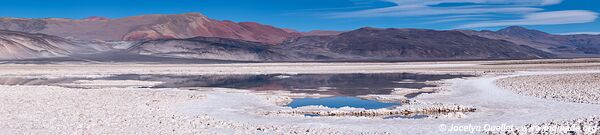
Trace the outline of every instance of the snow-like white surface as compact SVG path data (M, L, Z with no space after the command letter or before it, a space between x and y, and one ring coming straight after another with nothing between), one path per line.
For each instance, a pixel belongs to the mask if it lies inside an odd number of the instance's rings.
M334 128L341 131L366 131L380 133L386 132L396 134L465 134L465 132L447 132L439 126L456 125L460 126L473 125L477 126L492 125L496 126L507 125L521 126L526 124L541 123L556 120L568 120L587 117L600 114L600 105L561 102L519 95L508 90L502 89L494 84L495 80L508 77L526 75L556 73L558 72L522 72L517 75L481 77L475 78L450 80L452 84L450 93L436 95L434 94L417 98L420 102L434 102L467 105L477 108L475 113L467 113L467 117L458 119L395 119L389 120L360 117L314 117L292 116L285 117L279 116L262 116L257 113L283 109L266 98L278 98L248 93L233 93L229 92L208 94L206 100L181 108L190 114L205 113L218 119L255 124L277 125L283 127L296 126L318 128Z
M502 77L491 77L468 80L457 81L454 85L454 94L449 97L438 97L435 99L429 99L433 101L450 102L462 104L472 104L483 110L479 112L494 114L493 118L486 118L486 121L520 123L522 124L537 121L547 121L550 119L568 119L576 117L586 117L595 114L600 114L596 109L600 109L599 105L584 104L554 101L515 94L511 91L502 89L494 84L494 80L511 76L504 76ZM534 74L549 74L546 72L536 73L532 72L527 72L516 76Z
M147 81L129 80L78 80L71 83L58 84L60 85L58 86L76 87L91 88L99 88L118 87L150 87L158 85L164 82L151 81Z
M600 73L600 71L565 71L557 72L553 69L545 69L547 72L518 72L514 75L495 76L489 74L512 74L512 69L496 65L492 66L464 67L445 69L436 69L453 67L458 64L442 65L414 63L409 64L399 63L370 63L366 64L346 63L323 64L319 63L282 64L264 63L258 64L198 65L40 65L0 65L0 75L28 76L73 76L96 77L118 74L250 74L283 73L289 74L300 73L366 73L429 72L437 73L444 72L476 72L485 74L490 76L448 80L441 93L423 94L415 99L422 103L440 103L448 105L458 104L477 108L477 112L467 113L461 118L423 119L387 119L345 116L341 117L306 117L299 115L264 115L264 112L292 109L280 106L290 101L290 97L322 96L279 92L254 93L249 91L224 89L200 88L195 91L172 89L155 90L130 87L126 88L104 88L88 90L41 86L0 86L0 95L2 99L5 119L0 120L0 128L15 131L10 133L27 133L33 128L39 128L57 133L84 132L124 131L144 133L183 134L187 133L224 134L395 134L463 134L472 132L448 132L440 130L440 126L463 125L481 126L488 124L497 126L504 124L519 126L526 124L545 123L549 121L574 120L600 114L600 105L562 102L515 94L509 90L502 89L494 84L497 79L516 76L544 74L583 73ZM50 129L58 127L73 127L86 126L82 129ZM149 82L128 82L134 84L140 84ZM126 82L102 82L109 84ZM394 97L382 97L390 100ZM516 69L528 68L523 66ZM18 116L11 113L16 111ZM491 67L499 70L487 69ZM43 123L40 125L31 122ZM101 82L88 82L93 84ZM116 134L120 132L109 132Z
M517 93L524 95L560 101L580 103L600 104L600 73L574 73L572 74L535 75L514 77L497 80L497 84L503 88L512 90Z

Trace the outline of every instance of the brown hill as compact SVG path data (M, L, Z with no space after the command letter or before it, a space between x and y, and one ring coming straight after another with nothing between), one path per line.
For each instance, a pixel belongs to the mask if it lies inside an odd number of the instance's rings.
M216 37L236 39L259 42L270 44L277 44L291 37L301 36L300 33L286 31L286 30L266 25L250 22L245 22L237 23L229 21L220 21L211 19L203 15L196 13L186 13L188 14L165 15L147 15L130 17L115 19L110 19L99 17L92 17L80 20L54 18L40 19L8 18L0 18L0 29L33 33L41 33L65 37L72 37L85 40L103 40L107 41L128 40L147 40L169 38L190 38L199 36L208 37Z

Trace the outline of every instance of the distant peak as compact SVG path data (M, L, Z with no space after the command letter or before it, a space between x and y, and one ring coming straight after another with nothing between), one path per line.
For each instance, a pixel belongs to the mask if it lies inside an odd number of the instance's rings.
M522 34L527 33L544 34L548 34L547 33L540 31L536 30L528 29L524 27L518 26L512 26L496 31L500 33L507 33L505 34L514 33L512 34L518 33Z
M98 16L90 16L92 17L88 17L81 20L88 21L100 21L109 20L109 18Z
M533 31L535 30L531 30L524 27L518 26L511 26L497 31L500 32L507 33L518 32L522 32Z
M357 30L384 30L380 28L369 27L363 27Z
M497 33L505 35L517 36L531 38L540 38L545 37L551 35L549 34L541 31L529 29L523 27L517 26L511 26L497 31Z
M527 28L520 26L511 26L504 28L507 29L516 29L525 30L529 30Z
M182 14L184 15L191 16L202 17L206 17L204 15L196 12L189 12L187 13Z

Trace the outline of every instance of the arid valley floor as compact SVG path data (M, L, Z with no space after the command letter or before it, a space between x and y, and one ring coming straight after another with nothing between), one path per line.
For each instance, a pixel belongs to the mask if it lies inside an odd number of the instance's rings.
M4 134L288 134L517 134L545 133L550 134L599 134L600 124L600 59L572 59L566 60L461 61L439 62L357 63L252 63L230 64L147 64L113 63L0 64L0 131ZM293 78L297 75L334 74L385 74L399 74L460 75L464 76L422 82L428 87L416 88L397 88L385 93L363 93L350 95L365 100L401 104L396 106L376 109L366 109L349 107L333 108L318 106L287 107L295 98L319 98L339 95L343 91L323 86L316 90L283 90L279 84L291 83L274 81L264 85L240 88L225 87L209 87L218 83L198 87L194 81L231 82L220 77L187 79L159 79L168 76L216 76L220 75L237 76L237 80L243 80L244 76L255 75L276 74L278 79ZM105 79L125 75L139 75L132 78ZM408 80L392 80L398 83L412 83ZM270 90L255 90L259 87ZM300 82L309 86L310 82ZM330 78L326 83L333 83ZM570 129L554 129L566 127Z

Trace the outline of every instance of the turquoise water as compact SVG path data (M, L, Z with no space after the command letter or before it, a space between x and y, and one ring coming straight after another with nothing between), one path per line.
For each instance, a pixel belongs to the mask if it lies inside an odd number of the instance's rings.
M356 108L373 109L387 108L400 105L401 104L395 103L391 103L381 102L373 100L367 100L355 97L343 96L334 96L336 97L314 98L299 98L295 99L289 104L287 106L294 108L306 106L316 105L320 105L325 106L331 108L352 107Z

